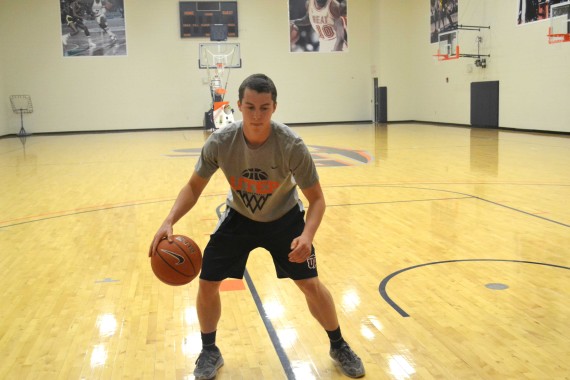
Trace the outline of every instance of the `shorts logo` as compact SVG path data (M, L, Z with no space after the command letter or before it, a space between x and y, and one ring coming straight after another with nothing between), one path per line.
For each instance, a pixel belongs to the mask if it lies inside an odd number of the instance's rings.
M306 260L307 262L309 270L310 269L316 269L316 265L317 265L316 261L316 257L315 254L313 254Z

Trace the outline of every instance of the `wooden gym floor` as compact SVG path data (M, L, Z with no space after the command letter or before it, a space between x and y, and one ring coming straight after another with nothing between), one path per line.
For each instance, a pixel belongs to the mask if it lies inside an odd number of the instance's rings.
M294 127L310 147L318 164L328 208L315 242L320 275L334 296L344 336L364 361L368 379L570 379L570 211L570 138L566 136L419 124L357 125ZM200 344L195 305L197 282L180 288L161 284L152 274L147 253L151 238L168 212L181 186L188 179L207 133L200 130L28 136L24 146L17 137L0 139L0 165L2 184L0 227L0 379L191 379ZM339 379L343 377L328 356L328 337L310 315L299 291L289 280L277 280L268 254L258 249L251 255L244 281L226 281L222 295L223 311L217 338L226 362L217 379ZM218 172L193 211L178 223L174 232L191 236L203 247L213 229L228 187Z

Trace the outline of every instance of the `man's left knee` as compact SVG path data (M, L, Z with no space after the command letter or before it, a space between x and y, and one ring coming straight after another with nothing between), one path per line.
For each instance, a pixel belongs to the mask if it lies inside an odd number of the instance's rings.
M321 291L321 287L322 285L318 277L308 279L300 280L296 280L295 282L300 289L304 293L308 295L311 294L316 294Z

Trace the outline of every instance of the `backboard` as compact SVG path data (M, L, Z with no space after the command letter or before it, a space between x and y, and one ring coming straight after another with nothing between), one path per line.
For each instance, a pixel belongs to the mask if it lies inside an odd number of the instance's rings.
M222 70L228 68L241 68L241 62L240 43L199 43L199 69L220 69Z
M548 36L550 44L564 42L570 42L570 2L564 2L566 3L555 4L551 6L550 11L550 24Z
M458 59L460 56L459 52L458 37L458 30L454 30L448 32L440 33L438 36L439 41L438 52L435 56L440 60L445 60Z
M33 106L31 101L31 97L28 95L11 95L10 100L13 112L16 113L33 113Z

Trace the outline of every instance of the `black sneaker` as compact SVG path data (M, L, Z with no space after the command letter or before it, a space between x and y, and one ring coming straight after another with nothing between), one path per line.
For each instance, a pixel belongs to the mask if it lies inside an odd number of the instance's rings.
M213 379L216 375L218 370L224 363L220 350L202 350L196 362L196 367L193 373L196 380L206 380Z
M363 364L361 360L352 350L346 342L343 342L340 348L336 349L331 348L330 353L331 358L339 365L342 371L345 375L353 378L357 378L361 377L365 375L365 370Z

